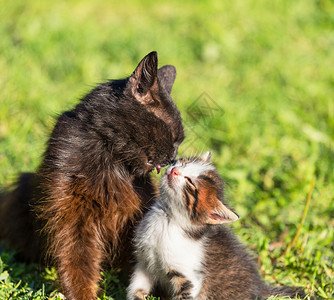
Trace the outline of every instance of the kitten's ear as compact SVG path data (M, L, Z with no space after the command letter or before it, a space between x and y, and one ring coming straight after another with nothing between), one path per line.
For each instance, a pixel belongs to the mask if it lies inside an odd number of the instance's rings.
M207 219L207 224L214 224L212 225L227 223L233 222L239 219L239 216L232 210L226 206L221 202L217 199L218 206L213 210L209 212Z
M161 86L170 94L176 77L176 70L174 66L170 65L166 65L158 69L158 78Z
M209 151L208 151L202 155L201 158L204 162L209 162L211 157L211 154L213 154Z
M129 80L131 87L132 92L136 99L144 104L152 103L155 101L150 93L150 89L157 88L157 73L158 59L157 52L153 51L144 57L138 65Z

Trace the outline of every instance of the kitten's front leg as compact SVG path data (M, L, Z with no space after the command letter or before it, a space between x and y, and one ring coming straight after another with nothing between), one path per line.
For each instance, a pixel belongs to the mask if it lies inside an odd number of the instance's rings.
M170 270L167 274L167 275L171 282L174 287L175 292L175 296L171 299L176 300L192 300L196 298L193 296L194 292L194 285L191 280L189 280L186 276L179 272L174 270Z
M127 299L130 300L145 300L146 298L149 294L153 286L153 281L151 277L147 271L139 264L137 264L135 268L135 270L131 278L130 284L127 290Z

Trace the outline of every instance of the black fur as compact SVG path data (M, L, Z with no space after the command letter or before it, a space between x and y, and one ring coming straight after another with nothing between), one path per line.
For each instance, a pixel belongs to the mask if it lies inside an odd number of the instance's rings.
M21 253L22 257L30 261L43 260L47 252L56 266L63 292L68 299L96 299L102 263L107 258L114 262L129 261L129 242L133 226L141 215L150 205L155 195L155 191L148 173L157 165L166 165L175 158L178 147L184 137L180 114L170 95L176 74L174 66L164 66L158 70L157 52L152 52L143 58L131 76L122 80L112 80L100 85L87 94L73 110L65 112L59 117L49 140L42 164L35 174L23 174L13 191L0 196L0 237L6 240Z

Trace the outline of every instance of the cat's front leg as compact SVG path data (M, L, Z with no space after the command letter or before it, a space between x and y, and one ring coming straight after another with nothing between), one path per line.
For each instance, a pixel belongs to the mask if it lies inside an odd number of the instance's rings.
M103 243L99 234L98 228L93 219L86 215L84 217L78 213L70 218L64 218L62 224L55 224L56 228L52 228L55 232L54 250L54 254L56 261L56 267L62 289L67 299L72 300L95 300L99 289L98 284L100 279L101 263L103 256Z
M127 300L145 300L146 298L149 294L152 288L154 283L149 273L139 264L137 264L135 268L135 270L131 278L130 284L127 290Z

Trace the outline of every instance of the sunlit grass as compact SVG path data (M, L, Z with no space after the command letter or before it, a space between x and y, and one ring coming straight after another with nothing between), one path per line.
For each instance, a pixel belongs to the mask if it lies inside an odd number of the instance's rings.
M154 1L62 1L52 2L14 0L3 3L0 10L0 188L8 186L21 171L34 171L40 162L46 140L58 114L76 104L81 96L97 83L109 78L119 78L129 75L140 59L151 50L158 50L160 64L174 64L179 72L172 94L182 113L188 139L180 146L180 154L187 155L210 149L213 153L213 160L226 181L227 197L242 219L234 224L234 230L247 245L259 255L262 272L269 283L302 286L309 292L323 299L333 298L334 224L334 103L332 97L334 90L334 6L331 0L305 1L172 1L161 3ZM11 250L2 247L0 265L0 299L57 299L55 270L16 262ZM101 299L124 299L124 281L118 273L105 271L103 277ZM291 250L281 256L294 237L301 220L312 179L315 183L309 210L299 236Z

